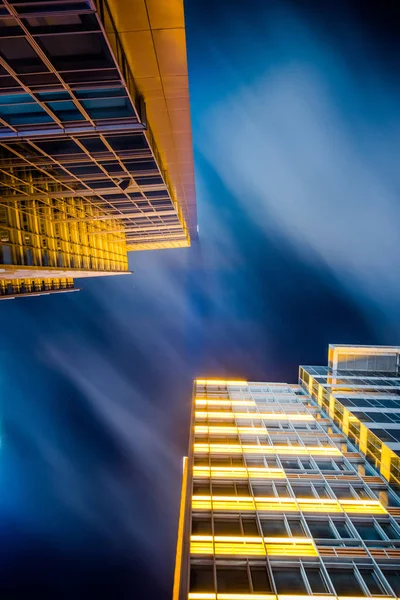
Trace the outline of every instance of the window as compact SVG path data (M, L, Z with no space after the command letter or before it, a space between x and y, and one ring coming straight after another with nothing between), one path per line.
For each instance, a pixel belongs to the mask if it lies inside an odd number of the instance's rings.
M364 581L368 588L370 595L380 595L386 593L381 583L377 574L372 568L360 568L359 570L362 577Z
M269 497L274 496L274 494L272 484L264 484L262 485L252 485L253 491L254 496L263 497Z
M277 484L275 485L277 494L280 497L288 497L290 496L288 488L285 484Z
M328 569L329 575L336 591L337 596L355 596L357 597L365 595L353 571L354 570L342 568L340 569Z
M315 496L312 489L311 485L304 485L292 484L292 489L297 499L298 498L314 498Z
M350 499L354 498L354 497L351 491L350 486L331 486L333 491L337 498L342 499Z
M278 594L307 594L307 590L302 577L300 567L293 567L291 568L273 568L273 574Z
M328 521L306 520L311 533L312 537L316 538L327 539L335 539L336 537L333 532L329 522Z
M303 525L300 519L288 519L288 522L291 533L293 537L302 537L306 535L305 532Z
M390 538L388 539L398 539L399 535L395 529L390 522L379 522L380 527L384 530L385 534Z
M363 523L353 522L353 524L357 530L361 538L368 541L375 540L380 540L383 538L375 527L373 523Z
M214 582L213 569L212 565L192 565L190 572L190 592L205 592L214 591Z
M386 579L396 595L400 597L400 570L384 570L383 572Z
M330 471L335 470L335 467L332 461L316 461L316 463L318 467L321 471Z
M282 465L283 469L288 470L297 470L301 467L299 467L299 462L296 460L281 460Z
M222 484L212 483L212 495L227 496L232 496L236 495L235 485L233 483L229 484Z
M250 587L246 568L237 566L231 568L217 565L217 588L219 593L250 593Z
M261 520L261 525L264 537L279 537L281 536L286 537L288 534L285 525L284 520L280 518L274 519L265 519Z
M242 534L239 517L228 519L214 518L214 535L240 535Z
M305 569L308 581L311 588L313 594L323 593L327 593L327 586L320 569L318 568L310 568Z
M242 519L243 531L245 536L259 536L259 534L257 522L255 518L249 517L247 517Z
M337 530L340 537L342 538L346 538L353 537L353 536L350 532L348 527L346 523L338 521L334 521L334 524Z
M253 592L271 592L272 590L270 580L266 568L263 566L251 566L250 568L252 580L253 588Z
M193 495L204 495L209 496L210 494L210 488L209 484L207 484L199 482L194 482L193 485Z
M211 517L201 517L193 516L192 521L192 535L211 535L212 531L211 524Z

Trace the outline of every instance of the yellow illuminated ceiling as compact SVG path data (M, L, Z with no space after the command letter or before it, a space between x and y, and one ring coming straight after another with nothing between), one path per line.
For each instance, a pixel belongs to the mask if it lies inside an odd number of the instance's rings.
M213 478L246 478L269 479L282 479L287 477L283 469L279 468L251 467L218 467L198 466L194 466L193 471L194 477Z
M312 539L303 537L285 538L273 538L230 536L191 536L190 553L192 554L233 555L258 556L317 556L317 551Z
M196 214L194 172L189 97L188 77L183 0L108 0L111 12L138 89L145 99L147 116L155 137L164 164L168 171L179 204L192 238L196 231Z
M378 501L371 501L355 500L350 503L346 500L340 501L333 499L288 498L272 497L218 496L206 496L194 495L192 498L192 508L196 510L252 511L256 510L268 512L288 512L325 513L327 514L344 512L358 514L388 514L383 505Z
M272 446L260 444L220 444L194 443L194 453L238 454L276 454L299 455L330 456L340 456L343 454L336 447L310 446L298 446L276 445Z
M292 414L276 413L248 412L208 411L195 411L195 418L213 418L224 419L233 417L239 419L252 419L275 420L305 421L312 421L315 419L312 415L305 413L296 413Z

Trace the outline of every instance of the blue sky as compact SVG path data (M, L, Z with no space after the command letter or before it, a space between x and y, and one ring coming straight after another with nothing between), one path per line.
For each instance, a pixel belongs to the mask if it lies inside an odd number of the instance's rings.
M133 254L129 257L134 276L81 281L82 293L1 303L1 312L2 482L0 501L3 543L2 584L8 591L41 584L51 575L47 589L69 598L85 590L113 590L113 598L144 597L170 597L182 457L187 447L192 380L195 376L212 375L295 382L298 364L325 364L328 343L400 344L399 289L399 260L400 252L397 153L400 131L396 71L396 45L391 32L392 15L376 16L352 3L332 3L332 11L319 12L314 4L270 2L220 2L187 2L186 10L200 240L189 250ZM21 583L15 574L22 569L27 575Z

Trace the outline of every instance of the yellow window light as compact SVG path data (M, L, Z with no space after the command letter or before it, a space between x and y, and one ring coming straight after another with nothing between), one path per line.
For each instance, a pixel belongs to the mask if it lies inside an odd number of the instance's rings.
M267 433L267 429L264 427L247 427L243 426L235 427L237 426L219 425L214 426L200 425L195 425L194 429L195 433L223 434L240 434L255 435L259 434L264 435Z
M269 594L235 594L237 593L224 594L218 593L218 595L214 593L204 592L192 592L188 594L188 600L276 600L276 596ZM307 600L307 596L303 598ZM319 595L317 599L321 598ZM322 600L326 600L323 597Z
M202 510L212 510L241 511L253 511L256 509L260 511L285 512L298 512L299 508L294 498L262 497L257 498L242 496L206 496L194 495L192 498L192 505L193 509Z
M264 538L265 545L267 554L270 556L317 556L318 554L314 543L312 539L303 537L296 538Z
M293 498L265 497L227 496L200 496L194 495L192 498L192 505L193 509L201 510L252 511L256 510L266 512L297 512L301 511L307 513L324 513L329 514L343 512L350 512L356 514L387 514L387 512L381 504L377 501L373 501L373 504L368 504L368 512L363 501L356 501L350 505L346 501L340 502L334 499L317 499L309 498L297 499Z
M214 399L202 398L196 398L195 402L197 406L257 406L256 402L251 400L238 400L218 399L212 398Z
M219 478L247 478L270 479L282 479L286 477L284 470L279 468L249 467L219 467L195 466L193 469L193 475L196 477L210 478L208 477Z
M202 385L224 385L241 386L239 385L247 386L247 381L239 380L219 380L201 379L197 379L195 384Z
M309 512L332 513L343 512L343 511L338 501L334 499L325 498L321 499L311 498L298 498L297 500L299 508L302 512Z
M284 420L293 421L315 421L313 415L306 413L274 413L252 412L242 412L220 411L195 411L195 418L208 418L223 419L227 418L246 419L280 421Z
M312 446L298 446L276 445L273 446L264 444L222 444L194 443L194 453L229 454L275 454L298 455L329 456L341 456L342 454L336 447Z
M217 593L217 600L276 600L276 595L258 594L223 594Z
M244 556L263 556L267 555L276 556L317 556L317 551L312 539L303 537L295 538L272 538L233 536L191 536L191 541L190 550L191 554L237 555Z
M336 596L330 595L314 595L316 596L310 595L278 595L277 598L279 600L337 600ZM367 600L369 599L364 597L362 600ZM354 598L350 599L353 600L357 600ZM382 600L382 597L377 597L379 598Z
M357 500L341 500L340 503L344 511L348 513L369 514L387 514L386 510L381 503L377 500Z

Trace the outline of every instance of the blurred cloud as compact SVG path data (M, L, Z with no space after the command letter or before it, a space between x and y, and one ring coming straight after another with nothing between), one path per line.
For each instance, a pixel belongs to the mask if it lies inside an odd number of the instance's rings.
M394 100L398 94L374 65L367 41L356 31L351 64L292 13L281 11L276 14L265 34L269 52L259 76L252 80L244 63L229 71L229 94L205 112L197 140L201 152L214 167L227 187L236 198L241 210L251 215L255 224L269 235L274 231L291 242L305 260L321 260L365 307L364 293L386 310L394 309L392 298L399 298L400 282L397 274L400 266L399 204L400 176L393 152L400 144L400 123L398 105ZM247 53L259 61L259 39L252 28L246 32L242 24L241 37L247 40ZM358 75L354 73L354 64L360 65Z

